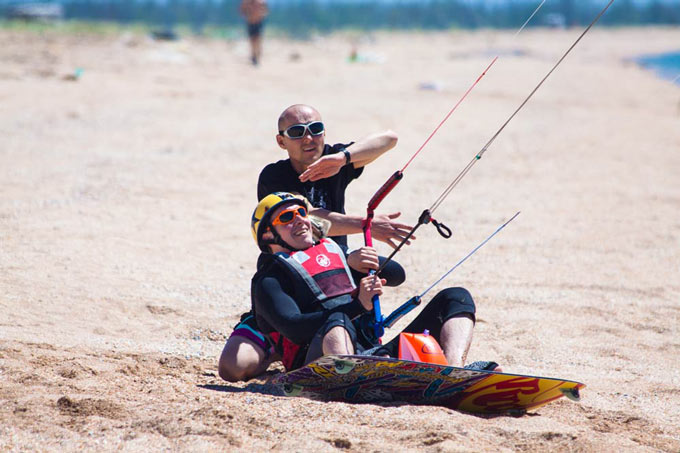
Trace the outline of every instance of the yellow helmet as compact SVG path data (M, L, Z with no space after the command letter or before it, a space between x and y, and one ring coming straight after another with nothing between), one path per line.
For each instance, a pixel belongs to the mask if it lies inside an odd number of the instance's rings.
M251 218L251 232L253 237L261 251L265 252L269 252L268 246L269 242L265 241L262 237L266 231L270 228L271 214L275 209L284 204L296 204L308 208L306 201L303 196L297 196L291 193L285 192L275 192L266 196L261 200L256 207Z

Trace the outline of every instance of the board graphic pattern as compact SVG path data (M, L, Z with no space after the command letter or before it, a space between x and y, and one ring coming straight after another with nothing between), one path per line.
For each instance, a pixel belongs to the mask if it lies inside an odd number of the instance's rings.
M475 413L521 412L539 407L564 396L578 402L584 384L568 380L482 371L381 357L347 355L343 356L325 356L301 368L279 376L276 381L288 396L302 396L315 399L363 403L400 401L412 404L439 405L457 410Z

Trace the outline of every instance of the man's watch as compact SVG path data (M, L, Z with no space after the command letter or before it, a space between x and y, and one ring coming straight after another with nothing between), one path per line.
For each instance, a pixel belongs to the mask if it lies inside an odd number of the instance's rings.
M344 149L343 152L344 156L345 154L345 158L346 162L345 165L349 165L351 162L351 156L350 152L346 149Z

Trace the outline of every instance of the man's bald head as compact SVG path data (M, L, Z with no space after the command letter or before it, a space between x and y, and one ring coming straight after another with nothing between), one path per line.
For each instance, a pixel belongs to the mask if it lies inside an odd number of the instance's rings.
M305 132L302 136L292 138L285 135L282 132L294 125L304 124L305 125L312 123L321 121L321 116L319 112L311 106L303 104L295 104L285 109L281 114L278 121L278 132L276 136L276 141L279 147L287 151L294 170L299 174L305 171L307 167L322 157L325 145L325 131L322 127L322 133L312 134L311 130L305 128Z
M315 121L321 121L321 116L319 112L311 106L303 104L296 104L290 106L283 111L279 117L278 122L278 130L281 131L294 124L303 124Z

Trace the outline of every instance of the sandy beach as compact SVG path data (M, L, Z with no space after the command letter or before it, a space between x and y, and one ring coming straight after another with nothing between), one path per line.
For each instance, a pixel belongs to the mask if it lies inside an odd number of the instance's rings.
M370 197L394 171L401 168L496 54L499 60L406 171L404 179L380 207L383 213L400 211L406 223L414 222L493 135L582 31L530 29L520 33L484 30L475 32L337 34L304 42L268 38L260 67L249 65L247 42L188 37L176 42L161 42L136 34L85 34L0 30L0 416L0 451L260 451L333 452L604 451L679 452L680 444L680 87L626 61L640 54L678 50L680 28L593 28L498 138L436 213L455 233L446 241L428 226L420 229L417 241L396 255L407 271L407 282L383 296L384 312L422 291L518 210L520 216L441 285L467 287L476 299L478 320L469 360L496 360L507 372L558 377L586 383L581 402L560 400L521 417L469 415L443 408L399 404L357 405L285 397L270 381L282 368L274 365L263 377L235 385L217 377L217 357L240 314L250 308L249 290L258 252L248 229L260 169L286 155L274 142L277 115L291 103L308 103L319 109L327 126L327 143L347 142L387 128L399 134L399 145L369 167L347 190L348 212L361 215ZM359 62L348 62L352 42L359 40ZM386 333L390 339L414 314Z

